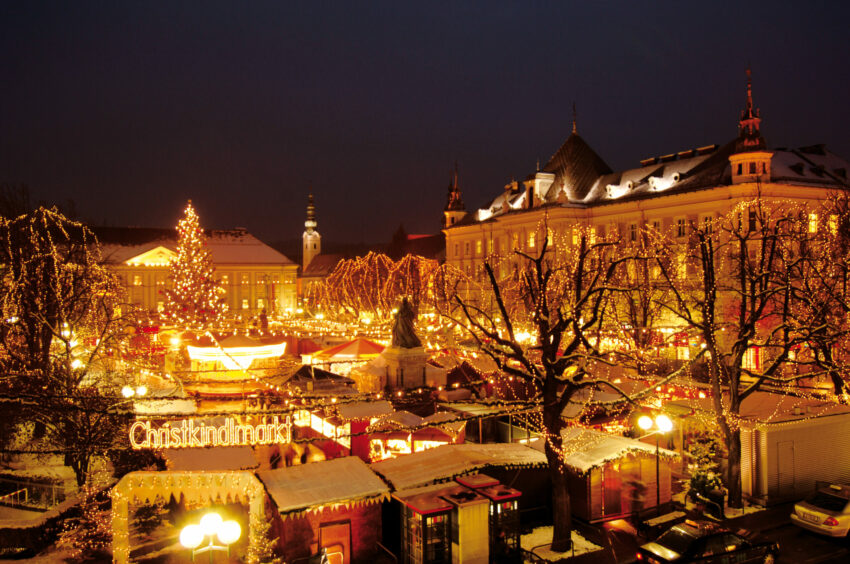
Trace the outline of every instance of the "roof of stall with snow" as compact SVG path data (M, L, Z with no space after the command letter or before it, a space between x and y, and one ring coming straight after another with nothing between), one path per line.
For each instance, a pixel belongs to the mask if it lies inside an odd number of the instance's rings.
M358 457L350 456L336 459L277 469L257 472L257 476L262 481L281 514L302 510L332 503L340 503L382 498L389 493L388 486Z
M341 418L345 420L355 420L370 419L374 417L379 417L393 413L394 409L391 403L385 400L377 401L364 401L338 405L338 413Z
M579 427L569 427L562 430L563 449L565 453L565 464L569 467L583 473L612 461L616 461L628 454L643 454L655 456L656 446L638 440L610 434L595 430ZM660 454L665 457L678 457L678 453L665 449L659 449ZM543 441L538 441L532 444L534 449L542 451L544 447Z
M543 453L521 444L513 443L477 444L467 444L445 445L393 459L376 462L371 465L372 469L390 483L395 490L411 488L441 481L477 471L489 467L542 467L546 465L546 458Z

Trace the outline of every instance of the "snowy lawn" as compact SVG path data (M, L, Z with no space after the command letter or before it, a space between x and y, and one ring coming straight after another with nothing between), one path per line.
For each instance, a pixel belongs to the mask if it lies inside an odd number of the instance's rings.
M562 553L554 552L549 549L552 540L553 530L553 526L536 527L531 533L521 536L521 547L541 558L552 561L556 561L578 555L596 551L603 548L590 542L584 538L575 530L572 531L572 537L573 549L569 552Z
M724 514L726 519L731 519L759 512L766 510L766 507L758 505L749 505L745 499L743 508L730 508L727 503L724 508ZM694 509L695 504L689 500L686 499L686 493L684 491L673 495L673 501L678 502L688 510ZM707 518L714 519L707 514L704 516Z

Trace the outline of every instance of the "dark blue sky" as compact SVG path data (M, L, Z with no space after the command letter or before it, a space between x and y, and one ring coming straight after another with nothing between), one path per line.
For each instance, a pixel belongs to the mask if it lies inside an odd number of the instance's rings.
M569 133L573 99L578 105L578 131L614 169L632 167L639 159L733 139L745 95L745 68L752 64L756 105L762 109L764 135L772 147L824 143L839 155L850 157L849 119L850 47L846 26L850 9L840 2L430 2L415 5L409 2L64 2L53 4L19 1L0 4L0 183L28 184L34 197L53 203L73 198L82 217L115 225L174 226L188 197L195 202L205 228L246 227L267 241L301 237L308 187L314 187L320 231L328 240L386 242L400 222L412 233L438 230L450 172L457 159L467 208L480 207L513 177L522 178L547 160Z

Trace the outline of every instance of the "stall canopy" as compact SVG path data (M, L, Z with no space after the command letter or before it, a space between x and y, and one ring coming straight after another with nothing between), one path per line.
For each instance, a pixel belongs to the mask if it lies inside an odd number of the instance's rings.
M602 466L609 462L618 460L628 454L642 454L655 456L656 446L638 440L609 434L591 429L579 427L569 427L562 430L562 442L565 453L565 465L580 473L584 474L596 467ZM662 457L671 458L679 458L678 453L665 449L659 449L659 453ZM533 448L542 452L544 445L543 440L533 443Z
M257 472L258 477L275 503L280 514L285 516L310 511L318 511L325 507L348 506L355 504L380 502L389 496L389 488L359 457L343 457L336 459L297 466Z
M351 341L334 346L312 354L312 363L346 362L366 360L376 357L384 350L384 346L373 342L363 338L357 338Z
M246 470L255 468L259 465L250 446L234 446L226 447L220 446L213 448L199 448L165 449L163 451L169 469L176 471L199 471L203 470L211 471Z
M445 445L393 459L376 462L371 465L372 469L379 474L396 490L418 487L457 477L490 467L525 468L532 467L541 468L547 466L546 458L543 453L521 444L513 443L471 444Z

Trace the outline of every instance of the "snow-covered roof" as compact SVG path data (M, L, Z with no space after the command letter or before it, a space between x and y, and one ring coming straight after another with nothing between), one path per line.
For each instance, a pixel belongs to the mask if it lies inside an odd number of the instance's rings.
M252 448L247 446L220 447L210 448L196 448L162 449L169 469L175 471L219 471L242 470L257 468L259 464L254 456Z
M256 264L295 265L290 259L243 229L218 231L207 231L207 241L206 248L210 251L213 263L217 265L236 264ZM122 263L159 247L174 251L177 247L177 230L161 230L138 228L92 228L100 240L103 259L110 263Z
M385 400L377 401L366 401L343 404L338 407L338 413L341 418L345 420L361 420L384 416L393 413L394 409L391 403Z
M257 476L262 481L281 514L285 514L305 510L317 510L324 505L348 503L359 501L379 501L389 494L388 486L358 457L350 456L336 459L277 469L257 472Z
M569 427L562 430L562 444L565 454L565 464L581 473L585 473L593 468L603 465L607 462L617 460L628 454L643 454L655 456L656 446L638 440L610 434L595 430L579 427ZM676 452L665 449L658 449L661 455L667 457L679 457ZM542 452L544 448L544 441L535 441L533 448Z
M757 391L752 394L742 402L740 415L743 425L749 427L765 424L782 423L850 413L850 406L825 399L801 397L785 394ZM714 411L713 401L710 397L699 399L686 399L669 402L664 408L672 411L676 414L686 414L696 411L710 413Z
M445 445L419 452L373 463L371 467L397 490L412 488L438 482L480 470L487 467L542 467L546 465L546 458L543 453L521 444L511 443L477 444L469 444Z

